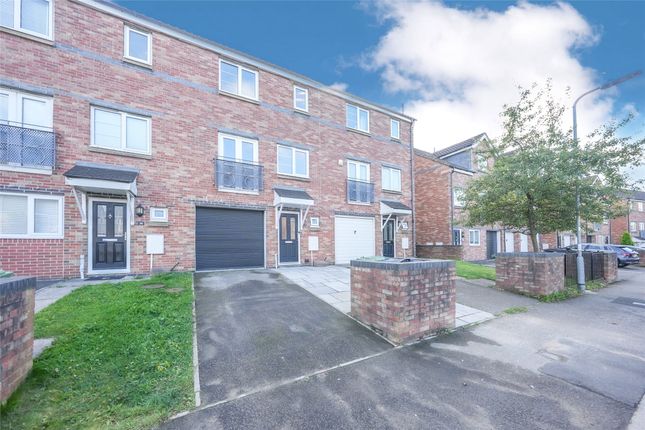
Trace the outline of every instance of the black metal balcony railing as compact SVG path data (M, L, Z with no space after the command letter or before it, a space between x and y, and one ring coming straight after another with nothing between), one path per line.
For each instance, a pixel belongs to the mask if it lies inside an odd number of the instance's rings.
M216 183L219 189L224 189L237 190L254 192L263 190L263 166L256 164L235 161L227 159L218 158L216 161Z
M53 169L55 165L56 149L56 140L54 132L40 129L29 128L4 121L0 121L0 165L5 165L23 167L46 169Z
M351 179L347 179L347 198L349 202L360 203L374 203L374 184L372 183Z

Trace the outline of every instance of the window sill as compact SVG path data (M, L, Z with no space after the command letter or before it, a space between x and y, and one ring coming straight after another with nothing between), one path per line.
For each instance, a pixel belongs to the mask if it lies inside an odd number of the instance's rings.
M352 205L365 206L370 206L374 203L358 202L348 201L348 204Z
M4 235L0 236L0 240L63 240L64 236L61 235L57 236L47 236L27 235Z
M91 146L87 149L91 152L103 153L108 154L123 156L136 158L147 159L149 160L152 159L152 155L148 154L143 154L125 151L105 148Z
M285 174L278 173L277 176L279 178L283 179L294 180L304 182L311 182L311 179L308 177L302 177Z
M312 115L308 112L310 111L305 111L295 108L294 109L294 113L309 117Z
M402 191L398 191L392 190L382 189L382 192L385 193L395 195L402 195Z
M356 129L350 127L346 127L346 130L351 132L359 134L365 136L371 137L372 135L368 132Z
M148 225L152 227L167 227L169 226L169 222L167 221L149 221Z
M0 165L0 171L6 171L22 173L26 173L42 175L47 175L51 176L53 173L53 169L45 169L31 168L18 166L4 165Z
M260 195L259 191L254 191L240 190L232 188L228 188L218 187L218 191L222 192L231 193L241 194L250 195Z
M224 96L243 101L253 104L258 105L260 105L260 101L255 99L247 98L249 97L242 96L224 91L224 90L219 89L219 94Z
M390 137L390 140L395 143L400 143L398 144L402 143L401 139L400 138Z
M45 37L38 36L19 30L11 28L0 26L0 32L3 32L21 37L34 41L50 46L54 46L54 41Z
M124 57L122 62L129 64L137 66L148 70L152 70L152 64L148 63L138 60L132 58Z

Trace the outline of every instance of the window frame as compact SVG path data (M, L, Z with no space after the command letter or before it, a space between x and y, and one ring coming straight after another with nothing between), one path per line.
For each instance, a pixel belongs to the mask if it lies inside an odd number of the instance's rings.
M638 226L638 230L639 232L641 231L645 231L645 222L639 222Z
M148 117L127 112L93 105L91 106L90 143L90 147L126 153L145 155L151 155L152 129L152 124L151 117ZM98 145L95 143L95 114L96 110L119 114L121 118L121 134L120 138L121 148L116 148ZM144 151L127 148L127 118L133 118L146 121L147 127L147 149Z
M131 61L148 65L152 65L152 33L130 25L126 24L124 26L124 58ZM130 48L129 44L130 36L130 31L143 35L147 36L147 50L148 56L147 61L130 55Z
M305 112L309 113L309 90L306 88L297 85L293 85L293 107L296 111ZM298 107L297 104L297 99L296 95L298 90L304 91L305 95L305 108L303 109Z
M452 245L455 246L463 246L462 229L460 228L453 228L452 231ZM458 232L459 243L455 243L455 233Z
M13 21L12 26L0 25L1 27L24 33L28 35L43 39L50 41L54 41L54 21L53 17L54 13L54 0L46 0L49 6L48 11L48 27L49 31L47 35L26 29L22 27L21 12L23 0L14 0Z
M644 210L644 203L639 201L638 203L637 201L637 208L639 212L643 212Z
M155 207L150 207L149 212L149 217L151 222L168 222L168 209L167 207L163 207L153 206ZM162 217L158 217L153 215L154 211L156 211L159 210L163 211L164 215Z
M249 68L237 63L227 60L220 58L219 61L219 76L218 83L219 87L218 90L222 93L238 97L249 100L259 101L259 71L254 69ZM231 66L237 67L238 71L237 76L237 93L231 92L223 89L222 84L222 63L225 63ZM254 74L255 78L255 98L251 97L241 94L242 82L242 72L243 70Z
M0 192L0 196L9 195L7 196L27 197L27 233L23 234L6 234L0 233L0 239L64 239L64 196L60 195L55 195L31 193ZM58 229L57 233L35 233L35 200L53 200L58 202Z
M637 223L635 221L631 221L629 227L629 231L632 232L637 232Z
M320 218L318 217L310 217L310 228L320 228ZM313 221L316 220L315 222Z
M481 244L481 234L480 230L476 229L469 229L469 246L480 246ZM473 242L472 238L472 233L477 233L477 243Z
M241 155L242 149L242 142L253 143L253 161L249 164L258 165L259 163L259 144L257 139L221 132L218 132L218 149L217 155L219 159L240 163L249 163L248 161L244 161L242 158L238 158L238 154ZM235 159L224 158L224 139L227 138L235 141L236 155Z
M347 163L347 179L355 181L360 182L370 183L371 178L370 167L370 163L363 162L355 160L348 160ZM367 178L364 182L362 179L350 176L350 165L353 164L356 166L356 172L360 171L359 170L359 166L363 165L366 166L367 176Z
M483 172L487 171L488 167L488 159L482 154L476 154L476 159L477 169L482 172Z
M8 96L8 119L9 125L16 125L23 128L30 128L39 130L52 131L53 129L53 97L45 96L26 92L18 91L4 87L0 87L0 93ZM23 103L24 99L30 99L45 103L48 111L47 125L43 126L34 124L28 124L24 123L24 118Z
M463 200L464 196L464 188L462 187L453 187L453 191L452 195L453 205L456 208L461 208L465 207L465 205ZM459 198L457 195L459 192L461 195Z
M362 108L357 105L349 104L351 103L346 103L346 126L348 129L370 134L370 111L366 109ZM350 108L355 108L357 111L356 119L357 119L356 123L356 127L349 124L349 120L348 113ZM364 130L360 128L360 112L362 111L367 113L367 128Z
M381 182L382 190L387 191L394 192L398 192L398 193L402 192L402 173L401 169L393 167L387 166L382 166L381 177ZM391 177L392 179L392 171L397 171L399 176L398 177L398 185L399 185L398 189L386 187L384 181L385 176L384 173L385 169L390 171L390 182L392 182Z
M396 120L391 118L390 121L390 136L391 138L396 140L400 140L401 129L401 125L399 120ZM393 124L396 123L397 125L397 135L393 135Z
M310 171L309 168L309 151L305 149L297 148L290 146L278 144L276 151L276 171L279 175L283 175L301 178L309 178ZM281 148L291 150L292 172L290 173L280 172L279 153ZM296 153L298 152L305 153L306 159L306 175L296 174Z

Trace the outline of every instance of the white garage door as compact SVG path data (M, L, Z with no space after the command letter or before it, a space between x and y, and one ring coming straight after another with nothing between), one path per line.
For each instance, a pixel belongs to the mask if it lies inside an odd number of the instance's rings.
M362 257L369 257L375 255L375 229L374 218L351 217L343 216L335 216L335 260L336 264L349 264L350 260Z

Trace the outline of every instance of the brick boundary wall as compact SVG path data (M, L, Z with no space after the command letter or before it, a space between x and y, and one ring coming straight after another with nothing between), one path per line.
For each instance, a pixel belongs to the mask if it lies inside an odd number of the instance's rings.
M351 315L383 335L395 343L402 343L416 340L446 328L454 328L456 306L455 261L425 260L416 260L402 263L362 260L351 260Z
M638 251L640 259L638 266L643 267L645 267L645 250L641 250L639 249Z
M565 286L564 265L564 253L542 253L498 253L496 260L496 287L507 291L535 297L545 295L564 290Z
M612 283L616 281L618 277L618 264L617 257L616 253L612 252L602 252L601 255L601 273L602 278L607 284Z
M35 295L36 277L11 277L4 279L0 279L0 405L5 402L24 380L32 367L33 337L33 328L35 304Z
M463 260L463 246L457 245L416 245L417 257L422 258L431 258L447 260Z

